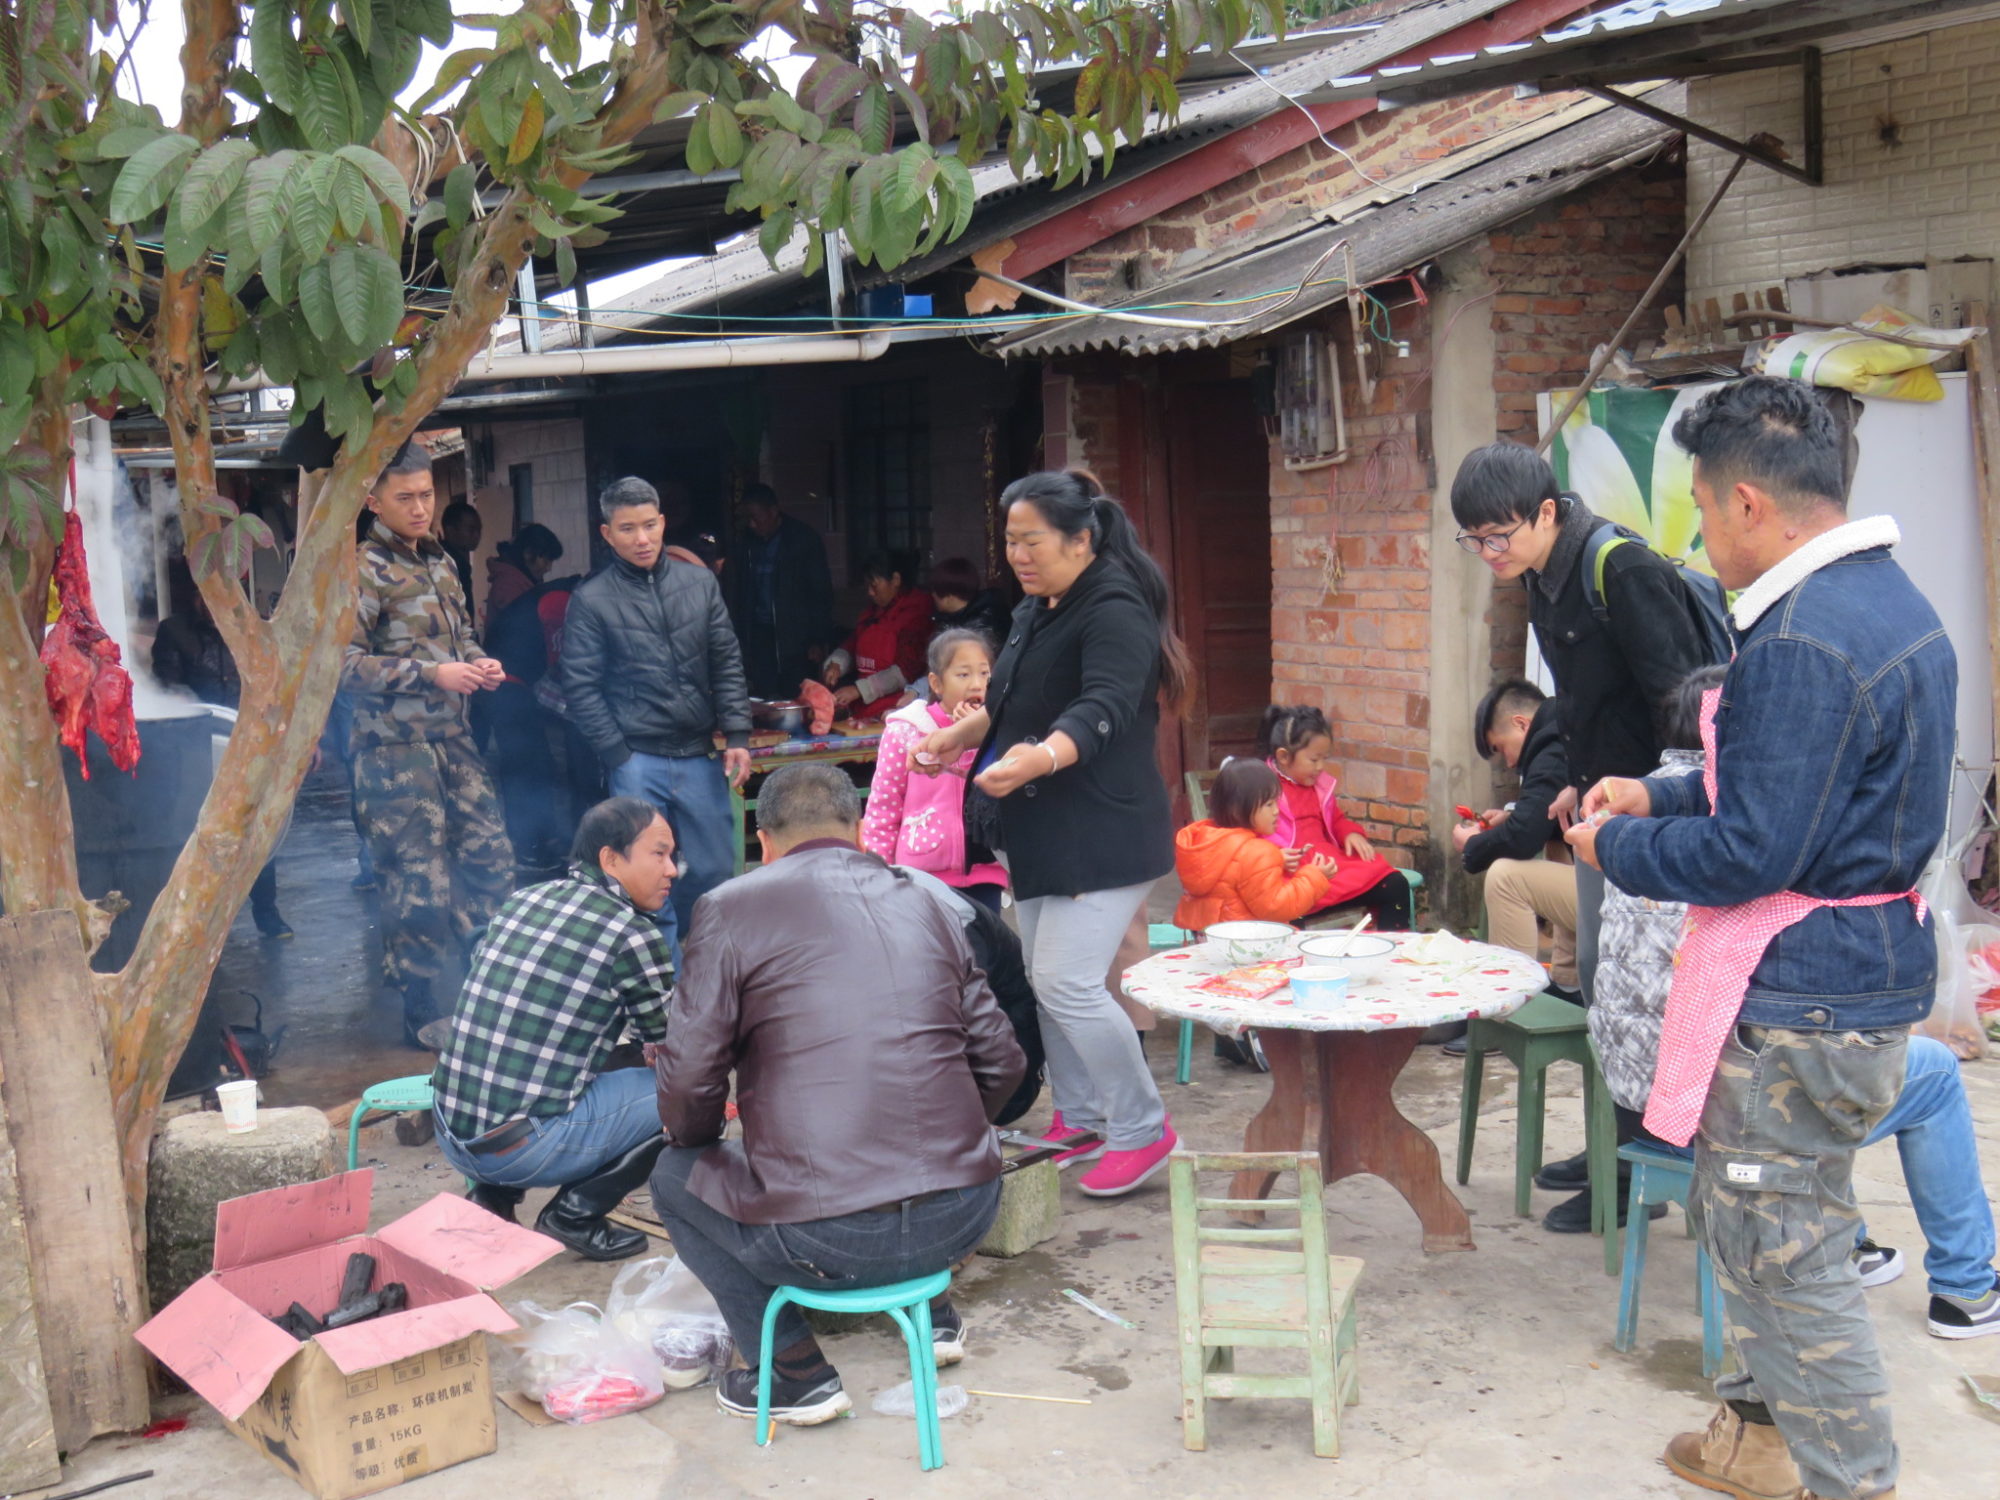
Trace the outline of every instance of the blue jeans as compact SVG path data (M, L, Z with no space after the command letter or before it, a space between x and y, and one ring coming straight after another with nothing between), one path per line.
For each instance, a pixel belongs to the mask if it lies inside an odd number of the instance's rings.
M1930 1038L1912 1035L1908 1042L1905 1081L1895 1104L1863 1142L1864 1147L1895 1137L1915 1215L1927 1242L1925 1265L1930 1293L1977 1298L1995 1284L1996 1230L1983 1182L1972 1118L1957 1059L1947 1046ZM1692 1157L1692 1148L1681 1148L1679 1154Z
M624 1068L601 1074L589 1084L567 1114L534 1119L525 1143L497 1154L475 1154L454 1138L440 1115L435 1140L451 1167L477 1182L510 1188L561 1186L586 1179L637 1146L661 1133L655 1078L650 1068Z
M734 873L735 822L727 781L718 756L667 757L637 752L607 773L610 795L636 797L654 804L670 822L685 872L674 884L671 899L655 918L672 950L676 971L681 966L680 933L689 927L695 902Z
M832 1291L881 1286L942 1271L970 1252L984 1238L998 1211L1000 1180L962 1189L944 1191L886 1213L865 1211L799 1224L763 1225L740 1223L700 1200L686 1182L706 1148L669 1148L661 1154L650 1181L655 1209L679 1254L714 1298L746 1362L754 1364L761 1345L762 1323L773 1289L781 1285ZM774 1331L773 1351L785 1351L811 1332L795 1303L781 1309Z

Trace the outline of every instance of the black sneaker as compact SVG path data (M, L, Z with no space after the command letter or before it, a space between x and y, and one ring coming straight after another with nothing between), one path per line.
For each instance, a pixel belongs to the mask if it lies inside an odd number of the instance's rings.
M1903 1274L1905 1267L1905 1258L1900 1250L1879 1245L1865 1238L1858 1241L1850 1256L1860 1274L1861 1284L1865 1287L1875 1287L1893 1282Z
M1589 1185L1588 1152L1583 1152L1566 1159L1545 1164L1536 1174L1533 1180L1535 1186L1544 1190L1574 1192Z
M773 1421L802 1426L819 1425L850 1411L852 1402L844 1391L836 1371L812 1382L773 1377L770 1399L770 1416ZM757 1413L758 1371L745 1368L733 1368L724 1372L717 1384L718 1403L723 1411L755 1420Z
M1469 1049L1469 1031L1442 1043L1441 1055L1452 1058L1465 1058ZM1482 1055L1495 1055L1500 1049L1496 1047L1487 1047L1482 1049Z
M1566 1234L1590 1233L1592 1226L1592 1193L1587 1188L1552 1208L1543 1218L1543 1226L1548 1232ZM1621 1228L1627 1223L1628 1201L1621 1178L1617 1222ZM1659 1219L1665 1215L1668 1206L1663 1203L1648 1204L1648 1219Z
M965 1352L966 1327L962 1316L954 1306L946 1302L942 1309L934 1305L930 1311L932 1342L935 1363L939 1368L955 1364L963 1359Z
M1948 1339L1967 1339L2000 1333L2000 1283L1979 1298L1968 1299L1948 1294L1933 1294L1930 1300L1928 1320L1929 1331L1933 1336Z
M294 931L275 908L268 911L253 911L253 921L260 935L266 938L288 940L294 937Z

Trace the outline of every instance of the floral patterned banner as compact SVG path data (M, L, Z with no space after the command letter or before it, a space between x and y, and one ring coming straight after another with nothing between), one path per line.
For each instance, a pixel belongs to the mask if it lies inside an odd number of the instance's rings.
M1655 550L1702 572L1714 573L1700 541L1698 514L1692 492L1692 461L1669 435L1679 416L1712 388L1707 383L1675 389L1597 389L1569 416L1550 449L1550 459L1560 484L1581 497L1591 510L1644 536ZM1569 393L1555 391L1542 399L1559 407Z

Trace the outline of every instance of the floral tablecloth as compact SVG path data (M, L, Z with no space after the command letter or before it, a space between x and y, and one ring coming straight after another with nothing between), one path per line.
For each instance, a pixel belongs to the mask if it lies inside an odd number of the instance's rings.
M1365 986L1354 986L1344 1004L1311 1010L1295 1005L1288 988L1257 1000L1238 999L1199 990L1200 982L1237 966L1199 945L1155 954L1124 972L1125 993L1165 1017L1192 1020L1232 1036L1247 1028L1323 1031L1377 1031L1419 1028L1468 1018L1506 1016L1547 985L1543 968L1510 949L1477 942L1465 942L1462 959L1441 964L1417 962L1402 955L1420 933L1381 933L1399 946ZM1297 956L1295 937L1287 956Z

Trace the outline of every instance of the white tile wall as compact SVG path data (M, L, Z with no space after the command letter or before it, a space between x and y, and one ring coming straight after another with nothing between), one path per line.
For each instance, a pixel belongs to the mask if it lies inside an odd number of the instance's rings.
M1688 281L1691 298L1720 297L1781 282L1784 278L1861 262L1903 262L2000 256L2000 97L1989 83L2000 71L2000 21L1983 21L1864 49L1824 57L1825 185L1816 189L1750 163L1690 251ZM1783 138L1795 162L1803 159L1798 73L1788 69L1701 80L1690 85L1689 117L1741 140L1762 129ZM1732 159L1716 148L1690 141L1688 196L1690 216L1707 201ZM1885 127L1894 124L1897 145L1884 141Z

